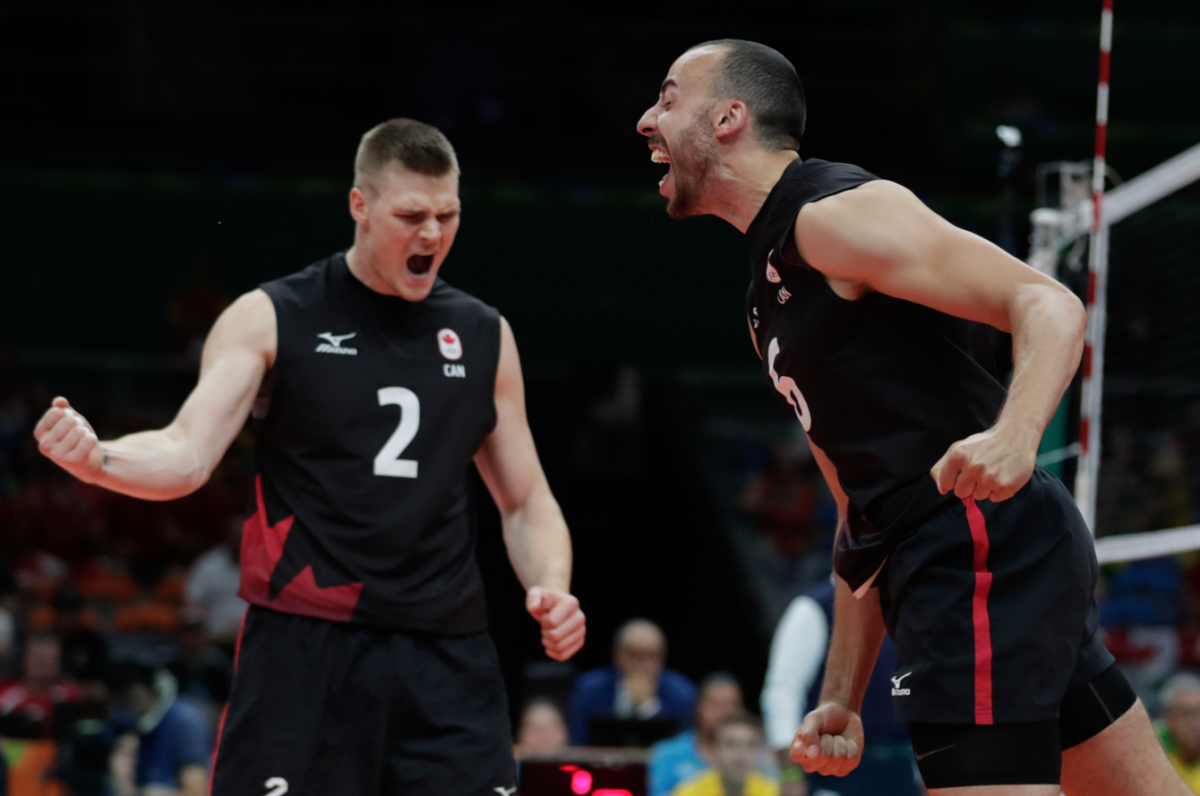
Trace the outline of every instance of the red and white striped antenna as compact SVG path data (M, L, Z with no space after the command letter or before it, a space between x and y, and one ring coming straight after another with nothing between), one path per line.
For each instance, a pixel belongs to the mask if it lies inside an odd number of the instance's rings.
M1087 302L1088 320L1084 347L1080 432L1080 453L1076 478L1076 500L1090 529L1095 535L1095 514L1101 446L1101 419L1106 309L1108 226L1104 223L1103 204L1106 164L1106 147L1108 116L1110 60L1113 24L1113 0L1103 0L1097 104L1095 151L1092 178L1093 221L1090 239Z

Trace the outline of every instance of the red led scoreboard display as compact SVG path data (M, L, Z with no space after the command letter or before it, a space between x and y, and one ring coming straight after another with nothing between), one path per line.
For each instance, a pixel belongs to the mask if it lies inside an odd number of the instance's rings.
M575 748L566 750L552 757L526 759L521 762L518 792L519 796L646 796L646 753L640 750Z

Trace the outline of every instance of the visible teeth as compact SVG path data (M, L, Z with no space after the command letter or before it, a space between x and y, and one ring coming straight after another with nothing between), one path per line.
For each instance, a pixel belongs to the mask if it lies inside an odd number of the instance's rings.
M659 150L652 150L651 155L651 161L657 163L671 163L669 156L665 153Z

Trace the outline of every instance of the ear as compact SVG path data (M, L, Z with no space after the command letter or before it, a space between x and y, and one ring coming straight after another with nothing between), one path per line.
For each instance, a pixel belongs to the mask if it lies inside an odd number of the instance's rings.
M352 218L360 225L365 226L368 222L368 200L363 191L357 187L353 187L349 194L349 208Z
M746 104L740 100L731 100L717 107L713 121L715 134L719 140L736 134L746 128L749 123L749 113Z

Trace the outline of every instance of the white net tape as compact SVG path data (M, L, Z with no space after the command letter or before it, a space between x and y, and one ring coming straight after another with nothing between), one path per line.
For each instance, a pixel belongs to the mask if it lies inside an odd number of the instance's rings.
M1200 524L1181 528L1106 537L1095 542L1098 561L1102 564L1146 559L1178 554L1200 549Z

